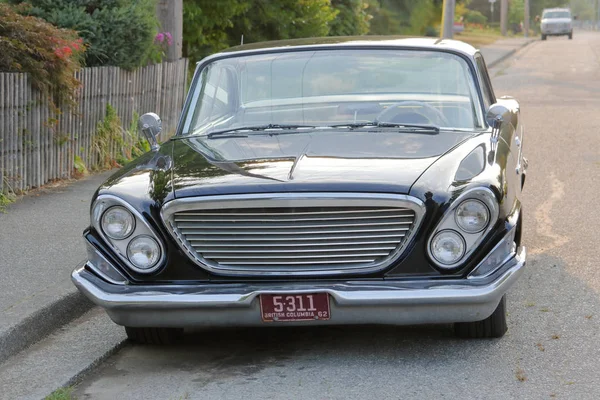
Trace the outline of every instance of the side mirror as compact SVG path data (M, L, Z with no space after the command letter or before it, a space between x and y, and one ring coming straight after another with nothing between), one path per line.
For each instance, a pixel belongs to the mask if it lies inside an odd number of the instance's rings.
M157 151L159 147L157 139L160 134L162 130L162 123L160 118L157 114L153 113L146 113L139 118L138 123L138 127L149 143L152 151Z
M486 120L488 125L495 129L499 129L502 124L505 120L506 116L509 112L508 108L501 104L496 103L491 105L486 114Z
M507 122L511 123L515 130L518 126L520 110L520 106L517 100L511 97L507 96L502 97L498 98L495 104L491 105L486 115L486 120L490 126L494 127L494 123L493 120L497 119L498 115L502 117L502 123Z

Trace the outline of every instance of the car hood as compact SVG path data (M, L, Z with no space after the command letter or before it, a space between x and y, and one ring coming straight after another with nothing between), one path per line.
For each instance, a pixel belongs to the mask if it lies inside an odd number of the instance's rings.
M438 134L407 133L390 130L379 131L317 132L298 132L278 134L257 134L209 137L203 136L173 139L172 157L173 161L172 176L174 195L178 198L194 196L268 192L321 191L364 191L398 193L408 193L412 185L425 170L446 152L473 135L469 132L451 132L443 131Z

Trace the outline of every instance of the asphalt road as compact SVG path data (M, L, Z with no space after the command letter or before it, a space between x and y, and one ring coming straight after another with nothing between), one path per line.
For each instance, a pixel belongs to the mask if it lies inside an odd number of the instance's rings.
M600 272L598 257L600 214L597 209L600 189L600 34L576 32L574 39L554 38L532 44L492 72L496 95L511 95L520 100L526 134L524 142L530 166L524 199L525 211L524 240L530 251L528 270L509 294L509 333L500 340L466 341L454 339L449 326L276 329L244 329L201 332L187 336L185 345L163 348L128 345L76 388L75 395L82 399L344 399L352 398L429 399L543 399L547 398L600 399Z

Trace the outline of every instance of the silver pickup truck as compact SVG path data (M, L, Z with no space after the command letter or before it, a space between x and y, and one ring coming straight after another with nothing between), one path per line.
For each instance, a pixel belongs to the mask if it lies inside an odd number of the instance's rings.
M572 23L572 18L570 10L566 8L553 8L551 9L544 9L541 21L541 39L546 40L547 36L558 36L567 35L570 40L573 36Z

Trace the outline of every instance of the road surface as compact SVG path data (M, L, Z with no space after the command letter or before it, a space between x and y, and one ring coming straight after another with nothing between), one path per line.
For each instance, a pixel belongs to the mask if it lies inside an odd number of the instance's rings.
M454 339L449 326L394 327L245 329L200 332L186 336L186 344L165 348L128 345L77 387L75 393L80 399L337 399L361 398L382 399L543 399L547 398L600 399L600 284L598 199L600 195L600 34L577 32L572 41L558 37L535 42L492 71L496 95L514 95L522 104L522 118L526 131L524 142L530 165L524 198L525 215L524 240L530 251L528 270L508 295L509 333L501 340L466 341Z

